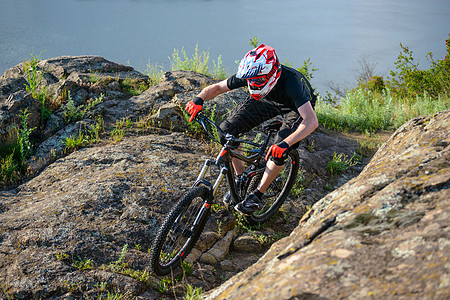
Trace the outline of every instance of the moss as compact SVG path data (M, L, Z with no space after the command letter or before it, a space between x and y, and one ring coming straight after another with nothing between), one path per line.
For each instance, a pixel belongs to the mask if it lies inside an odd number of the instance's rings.
M367 213L363 213L358 215L352 220L353 221L344 227L346 229L350 229L355 228L361 225L365 226L367 225L377 223L375 222L379 221L380 217L373 215L375 214Z

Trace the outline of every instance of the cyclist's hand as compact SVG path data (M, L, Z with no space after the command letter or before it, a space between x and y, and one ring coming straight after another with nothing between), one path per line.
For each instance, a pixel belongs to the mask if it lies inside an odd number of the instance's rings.
M192 101L188 102L186 106L186 110L190 113L191 117L190 116L189 122L192 122L196 115L202 110L204 100L198 97L195 97Z
M270 147L266 156L265 158L266 162L269 158L271 156L275 158L284 158L286 157L288 152L289 146L285 141L282 141L281 143L275 144Z

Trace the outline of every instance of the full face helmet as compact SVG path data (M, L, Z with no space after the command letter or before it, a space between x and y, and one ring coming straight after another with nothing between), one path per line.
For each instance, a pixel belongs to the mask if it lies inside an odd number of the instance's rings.
M255 100L259 100L268 94L276 84L281 74L281 69L279 61L274 49L268 45L261 44L261 45L247 53L241 61L236 76L238 78L243 78L247 79L248 86L250 94Z

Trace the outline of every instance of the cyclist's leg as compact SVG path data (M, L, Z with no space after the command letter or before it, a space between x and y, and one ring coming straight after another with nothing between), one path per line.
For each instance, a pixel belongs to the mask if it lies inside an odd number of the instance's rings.
M275 137L274 144L280 142L296 130L302 120L301 116L295 111L291 111L283 115L283 124L279 131ZM266 169L264 173L260 183L257 188L260 192L264 193L270 185L273 180L274 180L284 167L285 161L272 159L271 157L267 163ZM296 143L290 147L295 150L299 145L299 143Z
M227 119L220 124L220 127L224 132L232 134L234 136L238 136L243 133L247 132L266 121L282 113L280 107L273 103L265 100L255 100L251 97L249 97L235 109ZM240 175L244 170L244 166L243 162L234 158L232 162L235 169L236 175Z

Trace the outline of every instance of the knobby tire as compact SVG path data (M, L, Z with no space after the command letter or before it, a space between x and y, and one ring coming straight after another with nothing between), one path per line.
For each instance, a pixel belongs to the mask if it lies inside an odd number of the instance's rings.
M251 224L257 224L265 222L276 213L287 198L296 180L299 168L299 156L297 150L289 151L289 156L286 164L283 169L267 190L265 194L266 196L272 194L274 195L263 200L264 204L262 208L251 215L246 217L247 222ZM257 186L262 177L262 173L253 177L250 183L247 192L247 194L251 193Z
M181 265L182 260L187 257L198 239L204 227L210 213L210 209L206 208L206 210L195 228L191 228L208 197L209 190L204 186L197 186L177 202L165 219L158 232L152 246L151 253L151 265L153 272L157 275L163 276L171 273L172 270Z

